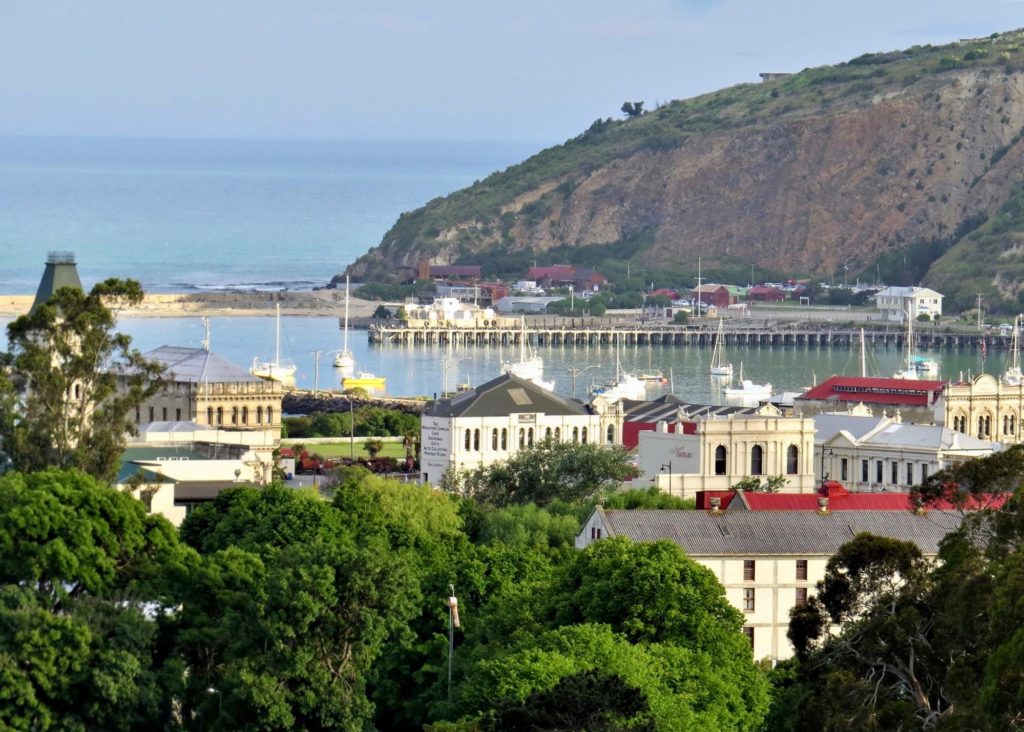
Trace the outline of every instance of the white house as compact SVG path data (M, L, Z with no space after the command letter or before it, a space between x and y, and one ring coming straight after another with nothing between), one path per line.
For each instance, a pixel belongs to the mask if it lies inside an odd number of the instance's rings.
M608 434L602 440L601 417L578 401L565 398L511 374L503 375L449 399L439 399L428 404L421 419L421 467L423 481L437 485L448 469L471 469L508 459L519 450L550 438L557 441L601 444L607 442Z
M878 292L874 296L876 307L885 321L903 323L907 315L916 320L919 315L925 314L932 318L942 315L942 303L943 295L929 288L915 287L888 287Z
M700 490L727 490L744 478L782 475L789 482L781 489L786 492L810 492L816 489L813 461L814 424L812 419L755 414L730 414L724 417L698 417L689 422L679 423L675 432L669 432L667 423L661 421L654 431L646 430L639 433L639 467L643 475L666 492L691 499Z
M787 636L790 609L805 602L815 591L816 582L824 578L827 562L840 546L862 532L916 543L926 557L936 557L940 540L959 525L960 516L938 510L919 515L907 510L801 511L605 510L599 505L591 514L576 537L576 549L584 549L592 543L609 537L625 536L634 542L668 540L682 548L688 557L710 570L724 587L727 600L745 616L744 631L752 643L754 659L784 660L794 655Z
M888 417L863 416L840 413L821 413L813 417L816 432L815 443L815 467L819 480L827 473L830 479L837 480L851 491L907 491L933 473L966 460L987 456L1002 448L999 443L984 441L939 425L906 424Z

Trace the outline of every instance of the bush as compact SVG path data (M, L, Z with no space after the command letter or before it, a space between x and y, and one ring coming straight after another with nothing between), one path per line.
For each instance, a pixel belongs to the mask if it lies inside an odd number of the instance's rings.
M926 313L920 313L916 318L917 321L922 322L931 322L931 317Z
M688 321L688 314L681 310L677 310L673 317L673 322L677 324L686 324Z

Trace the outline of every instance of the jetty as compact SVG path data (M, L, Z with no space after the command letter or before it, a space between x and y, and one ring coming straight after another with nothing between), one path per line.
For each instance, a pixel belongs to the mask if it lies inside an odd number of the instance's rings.
M480 324L471 326L437 323L427 326L385 322L371 323L367 329L370 344L494 346L517 346L524 337L533 345L554 346L646 345L672 347L711 347L718 337L717 321L691 325L648 325L590 322L530 323L526 325ZM727 345L812 348L853 347L859 343L861 328L832 326L826 323L800 323L759 321L753 324L729 323L721 335ZM995 331L958 332L934 329L915 332L916 346L923 349L970 350L982 348L983 341L987 349L1009 349L1011 337ZM873 347L902 349L907 335L902 327L895 324L885 328L864 328L864 339Z

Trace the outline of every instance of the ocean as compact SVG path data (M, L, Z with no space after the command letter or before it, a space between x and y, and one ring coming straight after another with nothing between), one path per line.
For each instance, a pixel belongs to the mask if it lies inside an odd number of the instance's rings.
M84 286L112 276L138 278L147 291L306 289L322 285L377 243L401 214L520 161L544 147L544 142L399 142L0 138L0 292L8 294L34 293L48 250L73 250Z

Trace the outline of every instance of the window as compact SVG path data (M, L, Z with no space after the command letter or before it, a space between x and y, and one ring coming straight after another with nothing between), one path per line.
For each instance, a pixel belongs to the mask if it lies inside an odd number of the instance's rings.
M177 421L181 421L181 410L180 408L176 408L175 416L175 420Z
M496 451L498 449L499 441L498 435L498 431L495 427L492 431L491 449Z
M241 411L242 417L241 417L243 425L248 425L249 413L248 407L244 406Z
M266 409L266 420L267 424L273 424L273 408L268 406Z
M755 588L743 588L743 612L755 612Z
M151 422L155 421L155 408L151 406L150 406L148 411L149 413L149 422Z
M508 449L508 431L506 428L502 428L501 433L501 437L500 446L503 451Z
M560 442L561 438L560 431L560 427L556 427L554 430L554 439L556 442Z
M796 579L806 581L807 577L808 565L807 560L801 559L796 561Z
M527 444L532 447L534 443L534 428L528 428L527 435Z
M479 452L480 450L480 430L475 428L473 436L473 450Z
M715 475L725 475L727 472L727 451L725 447L720 445L715 448L715 460L714 469Z
M256 412L256 424L262 424L263 420L263 410L262 406L258 406Z
M208 407L207 414L207 424L212 425L213 423L213 409L212 407Z
M914 472L914 467L913 463L908 462L906 466L906 481L908 485L914 485L914 480L913 476Z
M898 463L894 461L891 464L891 476L893 484L898 484L899 481L898 476Z
M465 428L464 435L464 448L467 452L471 447L471 430Z
M807 604L808 594L808 588L796 588L795 595L795 605L799 607Z
M876 483L882 483L884 478L883 467L883 461L879 460L876 463Z
M526 435L525 428L519 428L519 449L525 448L526 444Z
M583 427L581 431L581 440L582 444L587 444L588 432L588 431L587 427Z
M591 527L591 539L600 539L602 531L600 527Z
M798 473L798 461L799 453L798 448L794 445L790 445L787 450L787 474L794 475Z
M921 463L921 482L923 482L927 479L928 475L928 467L927 463Z
M138 424L141 420L141 410L139 406L135 406L135 420Z
M763 448L759 445L754 445L751 450L751 475L763 475Z
M238 422L238 415L239 411L237 406L232 409L231 424L236 425Z
M579 442L579 430L578 426L573 428L572 436L572 440L575 444Z
M217 419L217 425L223 425L223 407L218 407L216 415Z
M749 641L752 649L754 645L754 628L749 626L743 627L743 632Z
M867 483L869 480L869 464L867 460L862 460L862 475L861 482Z
M841 481L848 481L848 458L841 458L840 463L840 477Z
M756 576L755 569L755 560L744 560L743 567L743 577L744 581L754 581Z
M606 441L609 445L614 443L614 425L608 425L606 433Z
M162 410L162 421L168 421L168 412L167 407L163 407Z
M548 426L545 430L545 441L550 440L552 437L552 429Z
M1015 434L1015 430L1016 424L1015 415L1011 414L1009 417L1009 427L1008 434L1013 435Z

